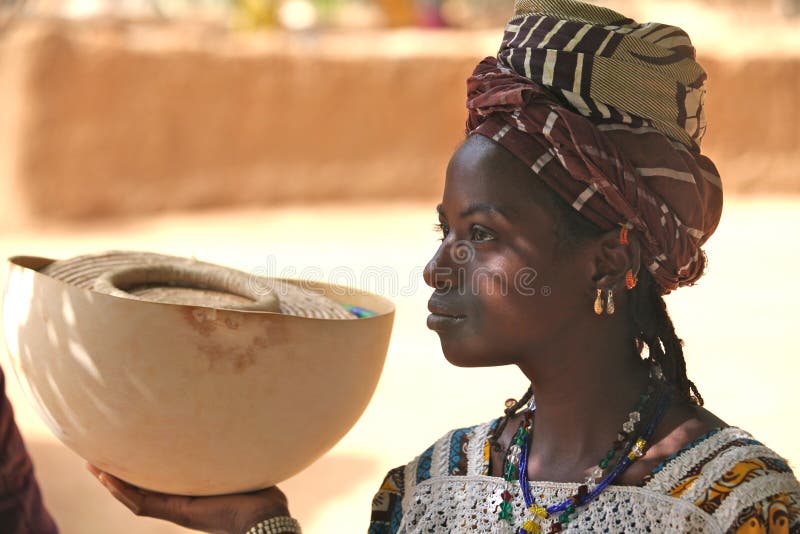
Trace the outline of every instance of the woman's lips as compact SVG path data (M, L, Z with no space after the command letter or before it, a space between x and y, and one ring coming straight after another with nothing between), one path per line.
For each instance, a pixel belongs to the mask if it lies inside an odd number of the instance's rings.
M466 316L462 314L451 311L430 302L428 308L431 313L427 319L427 324L428 328L437 332L449 329L457 326L464 322Z
M466 317L464 316L453 316L443 315L432 313L427 317L427 327L434 331L441 332L458 326L465 321Z

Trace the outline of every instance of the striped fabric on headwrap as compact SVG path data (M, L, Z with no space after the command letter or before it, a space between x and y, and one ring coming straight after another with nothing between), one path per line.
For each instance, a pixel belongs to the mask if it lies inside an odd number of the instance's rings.
M702 275L706 261L701 247L718 225L722 206L721 180L713 163L699 152L706 125L703 107L706 75L685 32L677 27L654 23L639 24L609 9L569 0L517 0L514 17L508 22L499 54L481 61L468 81L468 134L480 134L495 140L534 170L545 183L594 224L607 231L621 224L637 231L642 248L642 262L665 293L696 281Z

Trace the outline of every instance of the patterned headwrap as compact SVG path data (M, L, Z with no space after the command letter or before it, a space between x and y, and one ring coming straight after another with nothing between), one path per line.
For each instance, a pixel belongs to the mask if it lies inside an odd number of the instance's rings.
M721 179L713 163L699 152L706 125L703 109L706 74L698 63L689 38L681 28L655 23L639 24L613 11L571 0L517 0L514 17L508 22L499 54L481 61L468 81L468 109L467 134L481 134L498 142L537 173L545 183L594 224L606 231L622 224L638 232L642 249L642 263L652 274L664 293L696 281L702 275L706 260L701 247L718 225L722 207Z

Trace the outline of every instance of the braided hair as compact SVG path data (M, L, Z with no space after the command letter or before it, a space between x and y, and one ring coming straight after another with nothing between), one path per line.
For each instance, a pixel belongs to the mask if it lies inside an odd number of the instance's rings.
M634 342L640 354L646 345L649 357L660 366L666 379L683 395L696 405L703 406L703 399L694 383L688 378L683 350L683 341L677 335L659 287L647 269L641 269L637 285L630 291L629 319L636 332Z

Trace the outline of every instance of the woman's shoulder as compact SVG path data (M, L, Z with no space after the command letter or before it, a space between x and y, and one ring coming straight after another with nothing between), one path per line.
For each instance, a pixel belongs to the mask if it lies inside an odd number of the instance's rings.
M406 465L395 468L387 474L387 480L392 479L392 484L402 490L408 485L414 485L433 477L451 475L455 476L473 474L478 475L486 473L488 461L488 451L489 437L501 419L493 419L483 423L467 427L452 429L441 436ZM397 479L402 475L403 481Z
M494 419L483 423L467 427L453 429L447 432L434 442L424 451L407 465L406 469L413 471L413 483L419 483L431 477L440 476L480 475L486 473L488 469L488 453L489 436L497 425L500 419Z
M743 462L758 458L763 459L765 464L764 474L781 473L791 473L791 469L782 457L752 436L749 432L735 426L728 426L713 429L691 441L660 463L642 484L651 489L674 493L678 482L690 485L694 481L716 479Z
M471 474L486 474L488 470L488 438L499 422L498 418L484 423L468 427L453 429L443 435L406 465L396 467L388 472L373 500L369 534L384 534L397 532L402 518L402 502L405 495L417 485L435 476L459 476Z
M747 432L737 427L724 427L714 429L695 439L667 458L643 482L644 488L692 503L715 518L716 522L727 532L737 532L741 528L764 527L777 529L800 528L800 485L786 460Z

